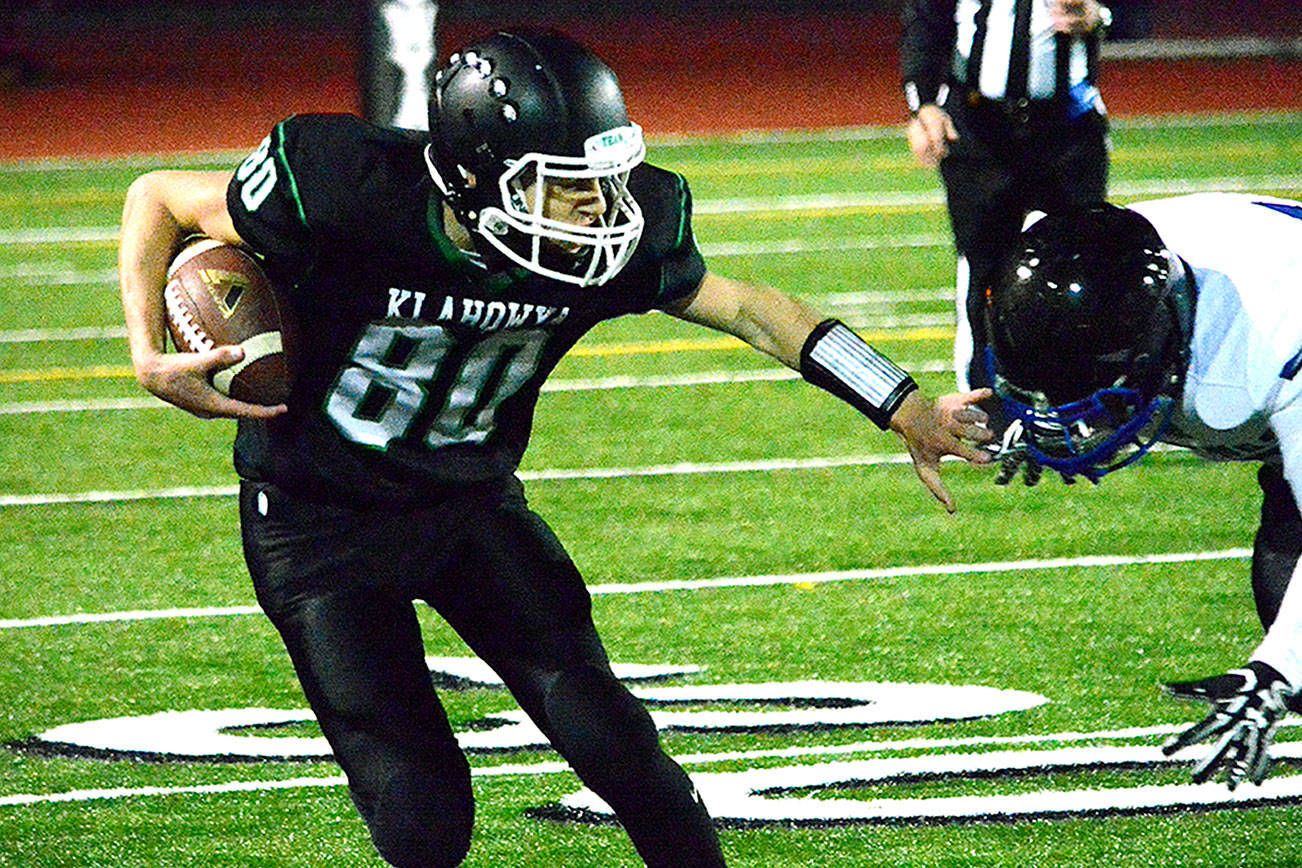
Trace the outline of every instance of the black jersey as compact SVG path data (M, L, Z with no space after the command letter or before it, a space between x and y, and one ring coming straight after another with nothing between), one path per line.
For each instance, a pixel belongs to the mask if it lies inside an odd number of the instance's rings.
M443 205L424 165L424 136L371 126L345 115L303 115L284 120L238 168L226 196L236 231L262 259L269 276L287 292L301 337L288 414L266 423L241 419L235 450L236 469L244 478L271 482L303 496L394 506L439 500L453 488L503 479L514 472L525 450L541 385L563 354L600 320L671 305L691 295L706 271L690 227L691 197L682 176L645 164L634 169L628 183L645 217L645 228L633 257L621 272L601 287L578 287L519 269L491 273L457 248L442 230Z

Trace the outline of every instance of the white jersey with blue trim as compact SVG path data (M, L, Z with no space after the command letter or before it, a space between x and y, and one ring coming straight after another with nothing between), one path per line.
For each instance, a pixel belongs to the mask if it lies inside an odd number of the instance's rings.
M1302 503L1302 203L1268 196L1210 192L1130 205L1153 224L1168 248L1190 265L1198 289L1189 366L1181 405L1172 420L1169 439L1211 459L1280 461L1295 499ZM1294 686L1302 683L1302 570L1296 569L1276 621L1252 658L1274 665Z

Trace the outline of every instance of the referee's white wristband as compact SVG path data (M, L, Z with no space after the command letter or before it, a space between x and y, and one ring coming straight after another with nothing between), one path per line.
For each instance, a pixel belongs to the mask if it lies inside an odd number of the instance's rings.
M800 373L805 380L827 391L855 407L883 430L888 430L891 417L907 395L918 388L912 377L868 344L839 320L829 319L817 325L806 340L801 352Z

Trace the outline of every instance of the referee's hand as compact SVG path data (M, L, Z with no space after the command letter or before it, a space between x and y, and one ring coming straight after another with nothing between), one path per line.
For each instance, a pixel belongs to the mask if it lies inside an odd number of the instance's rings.
M1045 0L1055 31L1075 35L1086 34L1095 30L1103 22L1098 0Z
M906 130L910 148L918 162L925 167L936 168L948 152L950 142L957 140L958 133L950 117L943 109L933 104L927 104L918 109L917 114L910 122Z

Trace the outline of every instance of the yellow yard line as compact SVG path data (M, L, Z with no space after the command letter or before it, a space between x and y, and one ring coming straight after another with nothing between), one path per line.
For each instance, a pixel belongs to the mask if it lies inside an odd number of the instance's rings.
M746 347L745 343L733 337L718 337L694 338L648 341L616 342L577 346L571 349L567 355L574 357L609 357L629 355L728 350ZM947 340L953 338L953 330L949 328L926 327L910 329L863 331L858 332L866 341L904 341Z
M130 378L134 376L132 369L127 366L92 366L81 368L45 368L22 370L0 370L0 384L7 384L72 380L109 379Z
M652 341L613 342L575 346L567 355L574 357L595 358L642 355L732 350L747 347L744 342L729 336L692 339L675 339ZM0 370L0 384L9 384L74 380L113 379L133 378L134 374L129 365L115 366L93 366L81 368L59 367L18 370ZM869 342L951 340L954 332L949 328L923 327L911 329L863 331L858 333Z

